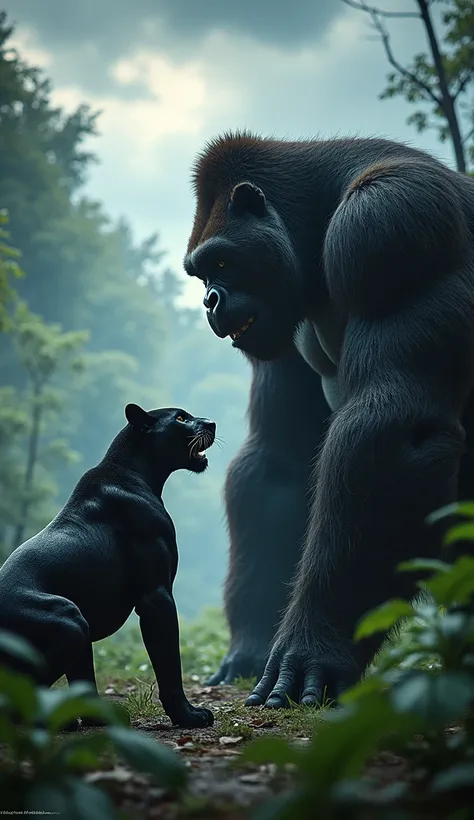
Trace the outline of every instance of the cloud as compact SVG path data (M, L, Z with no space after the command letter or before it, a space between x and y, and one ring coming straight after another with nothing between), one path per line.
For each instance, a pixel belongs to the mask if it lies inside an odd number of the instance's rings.
M43 44L58 51L84 44L97 45L104 59L114 59L134 48L138 42L157 46L164 45L165 38L183 40L192 53L193 43L216 30L232 31L249 35L262 42L270 42L287 47L318 40L332 20L344 11L342 5L334 0L299 0L296 8L289 6L287 0L240 0L236 3L225 0L133 0L83 0L79 3L50 0L46 3L35 0L7 0L5 6L15 20L26 21L38 31Z
M257 42L255 32L245 31L243 26L211 26L193 39L191 47L184 47L186 33L191 27L190 19L181 22L180 33L152 41L150 30L171 31L170 15L187 6L182 0L158 20L148 22L148 36L136 41L133 23L127 49L103 53L97 39L86 41L83 21L77 30L77 42L54 41L55 22L46 38L34 29L36 17L26 15L27 0L14 0L17 18L25 10L16 35L22 51L31 62L45 65L54 82L53 101L69 110L82 101L103 112L99 120L100 138L90 146L98 153L102 164L92 170L87 192L103 201L112 218L126 213L139 237L158 229L163 247L169 251L168 262L179 272L182 268L182 259L192 221L194 205L189 184L191 164L207 139L228 128L247 128L265 134L288 136L382 135L414 143L450 160L449 146L440 146L432 134L419 135L404 124L410 110L404 100L378 101L388 69L380 43L367 40L367 18L338 3L312 3L313 7L334 6L343 11L307 37L288 36L284 43L269 35ZM391 23L394 49L401 61L424 49L423 33L416 20ZM187 280L187 299L194 304L202 299L201 287ZM192 16L208 3L193 3ZM69 38L76 24L74 16L70 22ZM138 3L138 17L148 3ZM49 16L56 2L47 3ZM232 4L223 1L220 5L228 10ZM244 6L235 3L234 15Z

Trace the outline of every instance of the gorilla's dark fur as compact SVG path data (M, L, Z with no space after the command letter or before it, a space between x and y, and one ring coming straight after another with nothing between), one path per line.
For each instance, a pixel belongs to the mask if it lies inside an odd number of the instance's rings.
M247 355L253 366L248 438L229 469L225 490L231 546L225 598L232 646L212 682L262 673L272 637L276 637L263 676L247 703L283 706L287 696L305 703L320 702L324 687L333 698L360 676L380 642L352 643L354 626L364 611L388 598L413 592L413 575L394 572L395 564L414 555L436 555L439 534L425 525L426 514L453 499L474 495L472 447L474 428L472 389L474 352L474 180L452 171L425 153L381 139L279 142L244 134L226 134L211 143L197 161L194 178L197 201L195 219L184 264L189 275L199 277L207 288L204 300L211 330Z

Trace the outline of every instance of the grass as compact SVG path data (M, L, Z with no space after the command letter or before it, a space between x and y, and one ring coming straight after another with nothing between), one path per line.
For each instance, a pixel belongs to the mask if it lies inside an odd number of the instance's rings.
M131 617L124 627L114 635L96 643L94 647L94 655L96 674L99 688L104 689L107 684L118 682L135 682L138 677L144 684L154 682L154 675L142 639L137 618ZM180 623L180 638L183 675L187 683L196 682L204 682L207 676L217 668L228 647L228 632L222 609L210 608L203 611L197 619L192 622L182 619Z

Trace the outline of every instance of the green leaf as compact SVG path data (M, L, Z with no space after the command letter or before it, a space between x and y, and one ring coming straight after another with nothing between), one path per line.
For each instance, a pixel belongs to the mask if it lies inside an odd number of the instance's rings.
M55 732L63 726L78 717L88 717L99 718L111 724L129 725L129 716L125 709L116 704L98 697L95 688L88 682L75 682L69 686L59 687L55 689L40 689L41 711L41 716L47 723L51 731Z
M27 641L20 636L4 629L0 629L0 651L4 652L9 655L18 659L32 664L38 668L44 666L44 660L39 652Z
M27 810L53 813L71 820L118 820L118 815L113 804L108 796L103 791L76 778L70 777L61 782L61 786L56 787L48 784L38 786L27 794L25 805Z
M131 767L140 772L149 774L161 785L171 790L181 790L187 782L187 773L184 763L171 749L136 731L117 726L108 728L107 733L117 752Z
M398 738L406 739L412 736L419 724L419 717L410 714L400 715L395 711L389 698L381 692L377 697L361 699L329 715L328 720L318 724L309 752L300 765L305 772L312 789L319 789L324 792L332 788L333 784L342 779L359 776L368 758L377 752L382 740L393 733Z
M14 724L7 716L4 712L4 706L0 702L0 742L8 744L14 747L17 744L15 743L18 733L18 728Z
M32 812L47 812L73 820L72 816L69 812L69 800L68 796L63 788L47 784L41 784L27 791L24 802L25 810Z
M368 676L356 684L346 691L339 697L339 701L342 705L351 703L367 696L372 697L377 695L386 690L387 684L381 676L375 674Z
M451 564L442 561L437 559L417 559L402 562L397 565L397 570L404 572L418 572L422 571L447 572L451 568Z
M390 693L390 699L396 711L400 714L410 713L415 714L424 721L426 727L443 726L462 717L467 708L474 698L474 679L466 673L447 672L438 674L420 671L406 673L406 677L394 685Z
M5 696L10 707L17 710L24 722L28 722L32 721L36 713L38 705L37 693L34 682L27 676L12 672L6 668L0 668L0 693Z
M467 787L472 788L474 781L474 762L462 762L454 765L443 771L434 777L431 786L431 791L435 793L444 792Z
M245 747L239 760L261 764L272 763L281 768L288 764L297 764L301 757L302 750L297 748L282 737L272 736L258 738Z
M117 812L109 796L102 790L86 783L81 780L75 780L73 786L71 783L71 795L67 817L73 820L117 820L118 817Z
M469 541L474 541L474 522L472 523L465 523L457 525L449 529L445 535L443 541L445 545L449 545L458 541L466 540Z
M308 806L308 799L300 790L292 789L269 799L263 802L252 815L252 820L304 820L308 817L313 815L312 807Z
M74 735L62 741L55 750L50 759L52 769L71 769L84 770L96 767L100 756L110 744L110 740L106 733L101 732L99 733L93 733Z
M392 599L366 614L359 622L355 634L355 641L356 641L380 631L386 631L394 625L400 618L412 616L414 613L412 605L408 601L401 599Z
M435 523L442 519L452 515L463 515L467 517L474 517L474 502L455 502L444 506L427 516L426 521L430 524Z
M438 605L448 607L454 603L463 604L467 603L474 592L474 557L463 555L450 567L449 571L443 571L435 575L433 578L423 581L423 585L432 595Z

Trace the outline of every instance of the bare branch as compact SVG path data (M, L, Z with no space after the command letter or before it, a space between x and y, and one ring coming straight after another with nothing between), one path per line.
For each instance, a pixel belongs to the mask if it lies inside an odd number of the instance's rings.
M422 81L397 61L393 53L390 41L390 37L379 16L380 12L378 9L369 6L362 0L357 1L355 0L342 0L345 4L369 14L373 25L380 36L388 62L398 73L415 84L418 88L422 89L438 107L442 104L441 99ZM410 16L421 17L417 13Z
M460 80L459 84L456 90L451 94L453 101L463 92L467 84L471 81L472 77L472 72L467 72L464 77Z
M347 5L356 9L370 13L375 13L381 17L392 18L420 18L420 14L416 12L399 12L389 11L372 7L366 6L365 3L363 5L353 0L341 0Z

